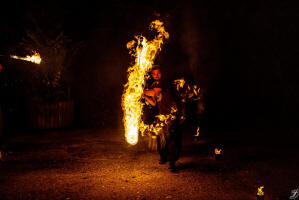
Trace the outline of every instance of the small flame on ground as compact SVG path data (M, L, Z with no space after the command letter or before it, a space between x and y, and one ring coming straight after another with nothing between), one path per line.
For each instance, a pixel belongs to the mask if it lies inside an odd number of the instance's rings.
M198 137L200 133L200 127L197 127L196 135L194 136Z
M135 40L131 41L127 43L127 47L131 55L135 57L135 62L133 66L129 67L128 71L128 81L124 87L124 91L122 97L122 108L124 112L123 120L125 129L125 135L126 139L129 144L133 145L137 144L138 140L138 132L143 124L141 117L142 113L143 105L140 100L143 93L145 83L146 75L152 67L152 65L157 54L161 49L164 40L169 38L169 34L165 30L162 22L158 20L154 20L150 25L150 29L154 29L159 33L153 40L149 41L143 36L135 36Z
M222 149L215 148L215 154L221 154L222 153Z
M264 194L263 190L264 186L262 186L258 188L258 190L257 195L260 196L264 196Z
M33 55L29 56L28 54L26 57L20 57L15 55L11 55L10 57L16 59L18 59L32 62L38 64L42 63L41 62L41 58L39 53L38 52L34 52Z

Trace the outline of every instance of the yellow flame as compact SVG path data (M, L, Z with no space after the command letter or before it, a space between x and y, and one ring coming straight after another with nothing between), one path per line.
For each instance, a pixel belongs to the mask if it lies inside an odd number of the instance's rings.
M215 154L221 154L222 153L222 149L215 148Z
M197 85L193 85L193 91L194 95L199 97L200 91L200 89Z
M183 77L182 79L180 79L174 80L174 83L176 86L177 91L179 91L179 89L184 87L185 81Z
M143 136L146 133L151 134L158 135L162 132L160 132L163 128L164 126L169 125L172 121L176 119L176 112L178 111L176 107L171 107L171 113L170 113L166 115L162 115L162 114L156 116L157 120L155 123L149 125L145 124L142 122L140 125L140 130Z
M263 196L264 194L263 190L264 186L262 186L258 188L257 196L258 195L259 196Z
M144 124L141 121L141 117L143 105L140 101L144 88L145 82L145 78L146 74L152 67L152 65L157 54L160 50L164 40L169 38L169 34L165 31L162 21L156 20L150 23L150 29L154 29L159 33L153 40L149 41L143 36L135 36L136 41L134 40L127 43L127 47L131 55L135 57L135 61L134 65L128 68L128 82L125 84L123 93L122 98L123 120L125 129L125 135L126 139L129 144L134 145L138 142L138 132L140 128L140 124Z
M192 99L196 100L200 99L200 88L197 84L191 85L187 83L186 82L184 78L180 78L182 79L177 79L173 82L176 87L176 90L182 94L179 94L183 97L182 102L185 102L186 100L186 98L194 98Z
M27 55L26 57L20 57L15 55L11 55L10 57L16 59L18 59L32 62L38 64L42 63L41 62L41 58L39 53L38 52L34 52L32 56Z
M200 132L200 127L197 127L196 135L194 136L199 136Z

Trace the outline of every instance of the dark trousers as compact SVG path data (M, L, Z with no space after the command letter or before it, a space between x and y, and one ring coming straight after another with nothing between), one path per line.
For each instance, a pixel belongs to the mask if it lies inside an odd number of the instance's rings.
M3 140L4 137L3 134L3 120L1 106L0 104L0 151L2 149L4 141L3 143L4 138Z
M160 155L160 160L167 161L171 163L175 163L179 158L182 146L182 128L176 120L171 126L167 127L164 128L160 135L157 136L157 149Z

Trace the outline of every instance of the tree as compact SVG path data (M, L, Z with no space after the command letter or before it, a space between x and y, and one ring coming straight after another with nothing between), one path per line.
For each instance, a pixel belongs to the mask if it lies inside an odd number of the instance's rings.
M42 101L56 101L66 99L70 97L70 89L71 79L70 70L76 60L75 58L85 43L81 41L75 42L68 37L63 30L63 21L60 19L51 19L43 20L33 16L32 14L28 16L31 26L25 27L25 32L26 34L20 45L22 47L28 52L36 51L40 53L42 60L40 67L37 67L32 73L32 84L34 84L32 94L35 98L35 100Z

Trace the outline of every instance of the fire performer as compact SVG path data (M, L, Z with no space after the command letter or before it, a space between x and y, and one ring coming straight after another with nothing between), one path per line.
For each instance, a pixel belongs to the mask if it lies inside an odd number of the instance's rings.
M157 137L157 149L159 153L160 157L159 164L165 164L168 160L170 172L175 172L176 170L175 162L179 159L179 155L181 151L182 141L182 129L180 125L179 108L178 101L176 101L169 87L165 87L165 84L162 83L162 77L161 68L158 66L154 66L152 70L151 74L154 80L152 85L152 89L144 90L143 97L152 105L158 107L159 115L166 116L171 115L171 119L166 123L159 133ZM159 124L159 120L155 122Z
M158 113L158 109L156 105L156 101L154 97L146 95L143 93L142 97L144 100L145 105L143 108L143 121L144 123L149 125L155 122L155 117ZM155 74L155 79L152 74L153 73L155 73L156 74L156 71L152 72L154 71L152 70L150 74L150 78L147 80L145 88L145 91L153 90L158 83L158 81L156 76ZM153 65L153 68L159 67L158 66L158 65Z
M144 104L143 108L142 119L143 123L147 126L149 126L155 123L156 117L159 113L158 108L156 104L156 101L154 97L148 96L143 93L142 96L142 101ZM149 130L147 130L146 133L146 138L147 142L148 150L153 151L157 150L157 138L156 134ZM154 89L156 84L157 84L157 80L154 79L151 72L149 72L148 77L149 77L146 81L145 90L150 90ZM156 67L158 65L153 65L153 67Z

